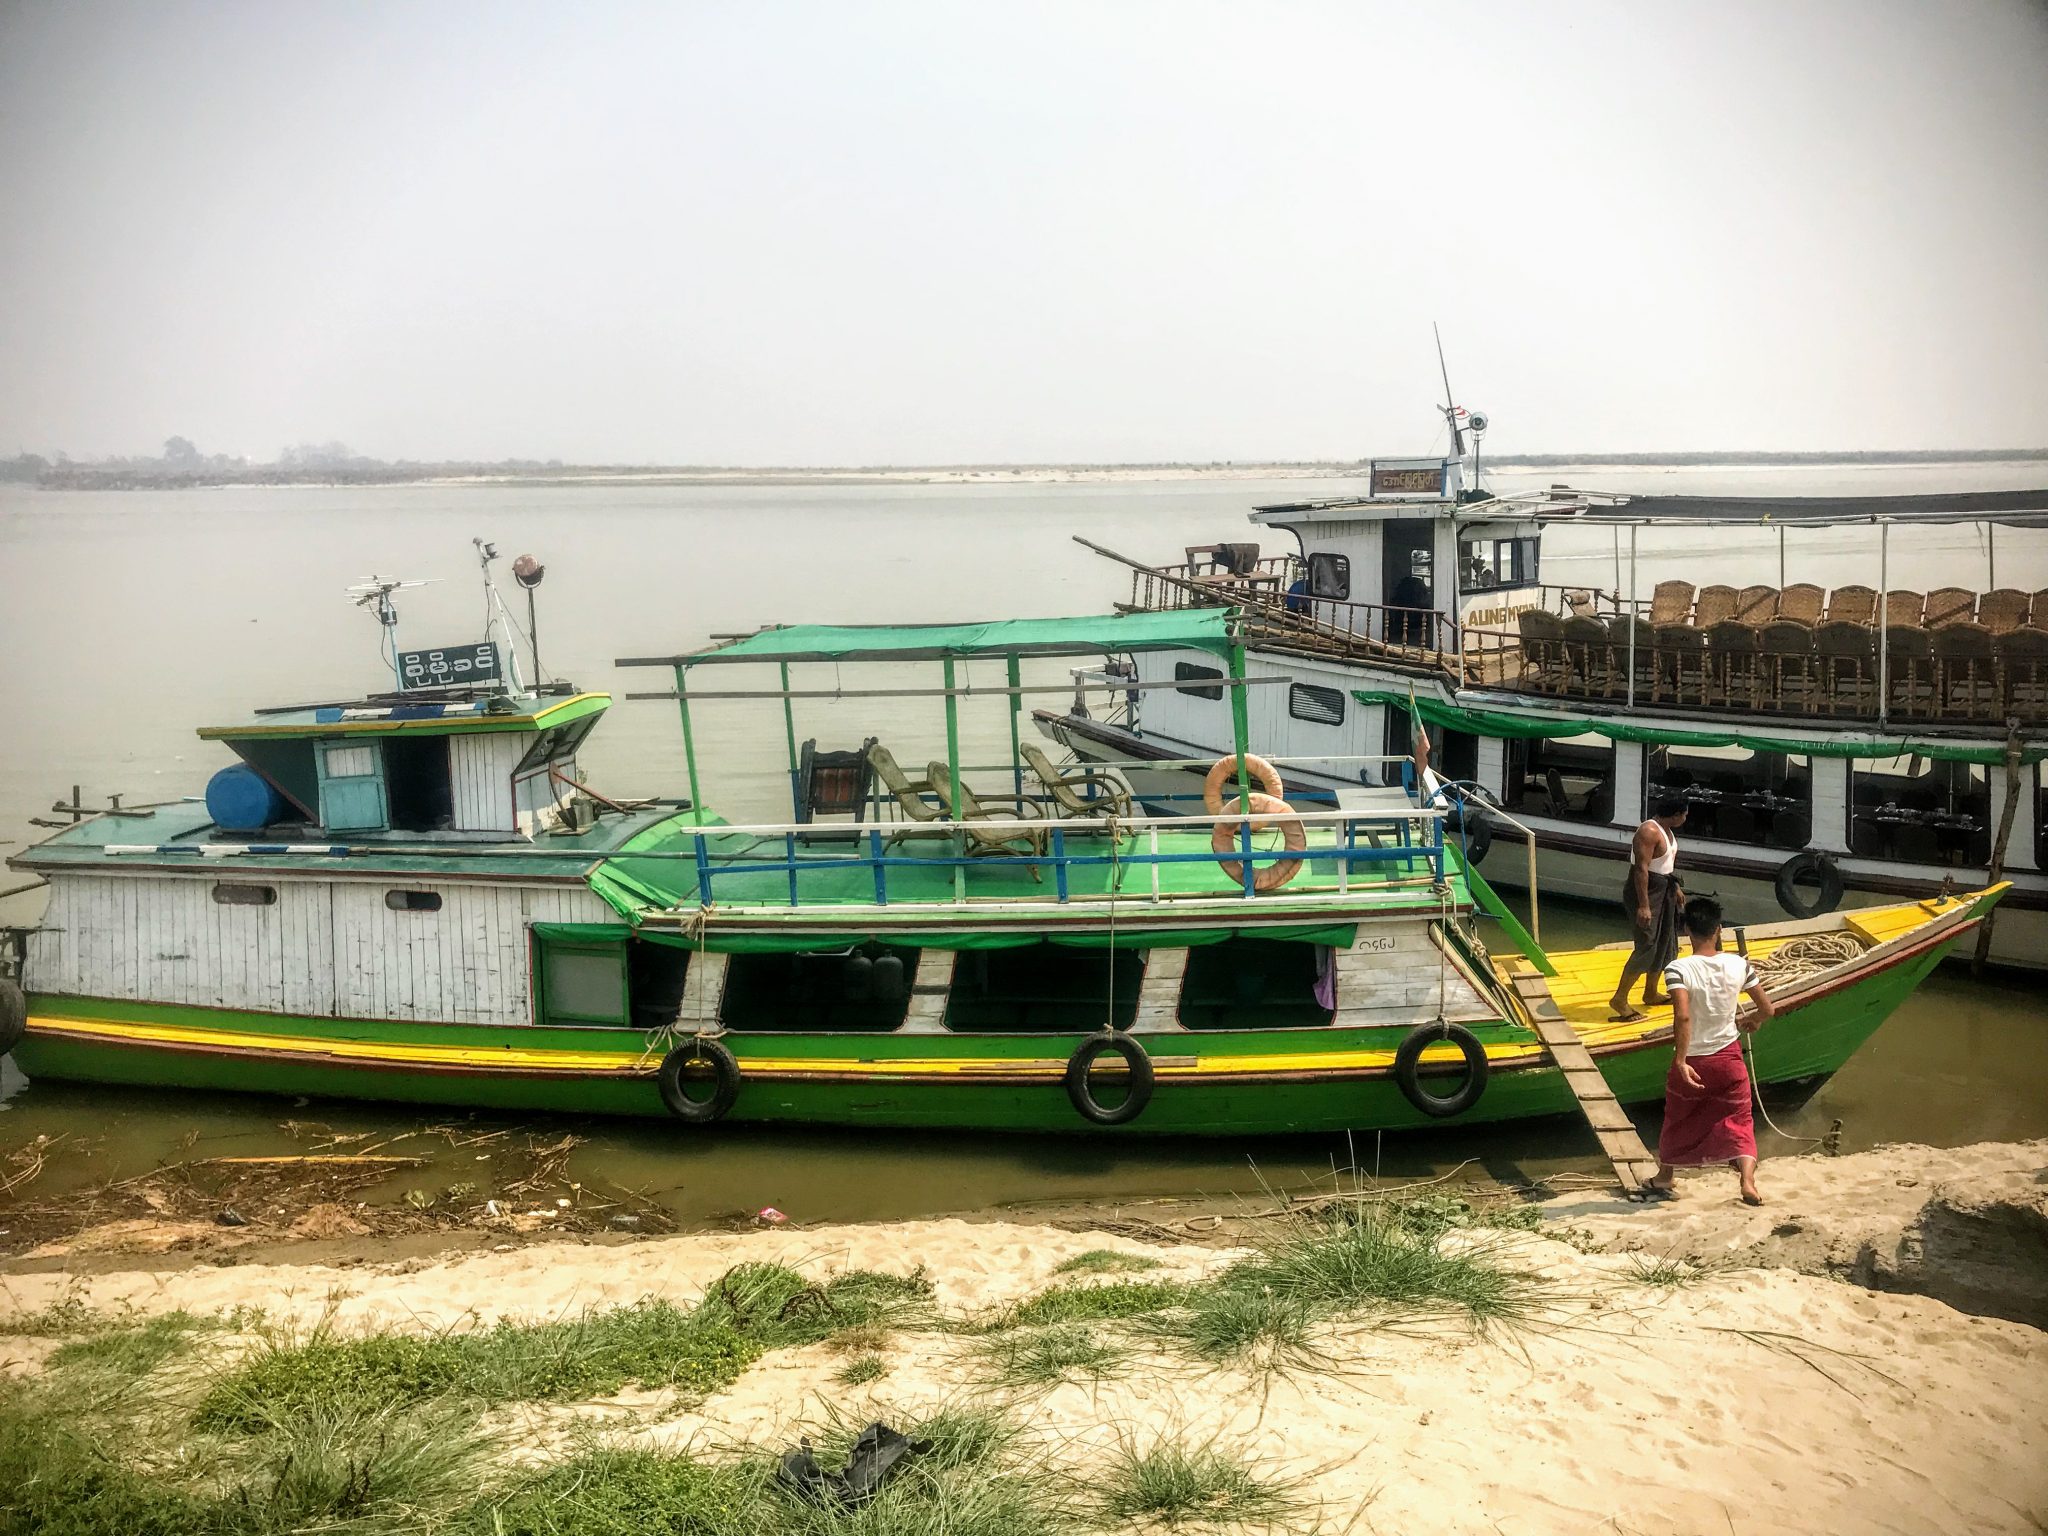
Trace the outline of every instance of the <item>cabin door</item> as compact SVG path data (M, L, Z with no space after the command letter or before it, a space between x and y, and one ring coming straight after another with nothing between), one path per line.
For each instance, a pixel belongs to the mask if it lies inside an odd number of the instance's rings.
M385 786L379 745L373 742L323 744L320 750L320 814L322 826L329 830L380 830L386 827L388 818Z
M1388 608L1409 611L1387 614L1385 640L1395 643L1426 645L1433 643L1436 627L1425 611L1435 609L1434 549L1436 522L1429 519L1391 519L1382 524L1382 599Z

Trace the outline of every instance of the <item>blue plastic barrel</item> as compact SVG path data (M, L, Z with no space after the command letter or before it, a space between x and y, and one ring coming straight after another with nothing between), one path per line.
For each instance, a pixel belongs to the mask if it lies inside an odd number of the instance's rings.
M284 818L286 803L273 787L249 765L239 763L219 770L209 780L205 793L205 803L209 817L220 828L233 831L256 831Z

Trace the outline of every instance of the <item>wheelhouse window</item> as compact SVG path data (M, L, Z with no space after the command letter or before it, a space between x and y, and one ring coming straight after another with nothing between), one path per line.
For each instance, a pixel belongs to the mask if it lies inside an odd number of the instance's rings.
M1853 759L1850 766L1849 840L1852 851L1865 856L1919 863L1978 865L1989 863L1992 815L1988 768L1984 764L1933 760L1911 754L1889 759Z
M1538 559L1540 542L1535 536L1500 539L1469 539L1460 541L1460 580L1463 590L1469 592L1501 587L1534 585L1539 581Z
M1568 821L1610 825L1614 814L1615 744L1594 732L1566 738L1511 739L1506 741L1503 801L1509 810Z
M224 882L213 885L211 894L214 903L224 905L261 906L274 905L278 899L275 886Z
M1329 553L1309 554L1307 569L1308 595L1314 598L1337 600L1347 600L1351 594L1349 556Z
M1219 669L1188 663L1176 663L1174 671L1177 692L1195 697L1220 701L1224 695L1222 684L1223 674Z
M387 889L385 897L386 907L394 911L415 912L431 912L441 910L442 896L437 892L413 889Z
M1334 726L1343 724L1346 714L1346 698L1341 690L1316 685L1295 683L1289 686L1289 713L1293 718L1313 723Z
M1794 850L1807 847L1812 837L1812 764L1810 756L1751 751L1740 747L1691 747L1657 746L1646 751L1644 815L1666 793L1680 795L1688 804L1686 837Z

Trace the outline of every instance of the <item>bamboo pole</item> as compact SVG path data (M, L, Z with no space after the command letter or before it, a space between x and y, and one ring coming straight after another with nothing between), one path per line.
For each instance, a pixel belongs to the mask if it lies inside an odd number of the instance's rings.
M2000 825L1993 847L1988 872L1990 884L1995 885L2001 880L2021 790L2023 764L2019 721L2015 718L2008 721L2008 735L2004 759L2005 789ZM1988 960L1996 914L1996 908L1984 917L1980 926L1971 964L1973 973L1980 973Z
M1878 598L1878 720L1881 729L1887 724L1889 703L1888 672L1888 521L1880 521L1880 576Z

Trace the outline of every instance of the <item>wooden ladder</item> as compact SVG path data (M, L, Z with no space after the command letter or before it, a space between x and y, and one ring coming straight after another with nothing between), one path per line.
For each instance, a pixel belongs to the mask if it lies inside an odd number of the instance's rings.
M1548 1054L1561 1071L1625 1192L1632 1197L1639 1195L1643 1184L1654 1176L1658 1165L1656 1157L1648 1151L1581 1038L1558 1008L1544 976L1518 973L1511 978L1514 990Z

